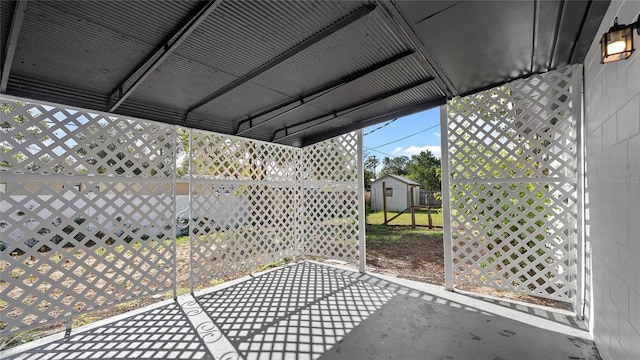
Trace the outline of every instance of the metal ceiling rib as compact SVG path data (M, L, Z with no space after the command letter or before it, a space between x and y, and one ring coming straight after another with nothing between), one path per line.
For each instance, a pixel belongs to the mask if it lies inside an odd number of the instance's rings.
M238 78L226 73L213 69L210 65L190 60L184 57L173 54L148 77L124 103L125 104L129 101L141 103L163 104L168 107L186 109L201 98L201 94L205 94L214 89L221 88Z
M340 31L295 56L288 62L279 65L270 71L255 78L253 82L262 86L276 88L283 93L293 97L297 97L312 90L312 86L326 82L353 73L398 54L413 49L406 39L400 38L383 12L377 9L366 17L349 26L348 31Z
M0 92L5 92L12 67L16 50L17 50L19 37L24 20L27 1L22 1L15 4L13 11L13 15L7 37L5 40L5 44L2 49L1 62Z
M560 42L565 46L556 46L553 54L550 68L553 69L565 66L569 64L575 48L575 46L580 35L581 25L584 20L584 16L587 12L589 3L583 1L569 1L564 3L562 16L558 25L558 35L568 39Z
M237 122L237 126L236 135L240 135L256 128L264 126L301 107L304 107L308 103L328 95L341 88L355 82L364 77L409 56L415 54L415 50L410 50L395 55L391 57L367 67L351 73L337 79L332 80L314 88L313 90L302 93L297 99L288 101L268 108L257 113L251 115Z
M126 78L121 81L119 86L111 93L110 98L109 111L113 111L119 106L151 75L179 46L218 6L223 0L214 0L207 3L185 21L179 28L172 30L169 38L156 48L153 53L149 54L144 61L137 65L129 74Z
M370 108L377 106L383 106L388 102L389 98L401 97L416 91L432 82L433 79L423 79L383 93L370 97L366 97L359 101L342 108L326 112L320 116L300 121L284 126L273 133L271 141L279 142L297 135L322 126L330 128L335 127L339 118L348 119L355 113ZM391 108L386 111L391 111Z
M363 121L378 115L392 113L397 111L433 101L442 98L438 95L441 91L433 81L423 84L389 97L380 100L363 107L359 107L339 113L337 117L329 121L327 118L320 118L314 121L305 121L298 125L294 125L287 130L290 135L284 136L285 132L281 130L273 141L283 144L294 146L308 145L302 140L320 136L324 133L334 131L345 128L349 125ZM435 93L436 97L432 97Z
M241 86L229 91L225 95L207 103L192 114L197 114L201 116L206 116L206 114L215 114L233 123L234 128L236 125L235 119L242 117L253 111L270 107L274 104L283 103L291 98L271 89L262 87L251 82L247 82ZM185 124L189 123L188 119Z
M268 134L268 129L276 129L289 126L328 113L349 107L364 99L373 98L385 93L390 93L405 86L432 78L421 66L418 55L414 54L404 57L358 79L334 90L323 93L323 95L315 97L293 108L288 108L287 112L270 120L268 124L262 126L263 132L256 132L252 130L246 130L245 133L252 137L260 135L261 139L270 140L263 137ZM430 84L423 94L425 100L445 96L435 84ZM393 109L382 109L388 112Z
M422 68L417 56L419 55L415 54L387 66L353 83L348 84L340 89L312 102L313 105L329 111L335 109L343 107L359 99L366 98L396 89L411 83L433 77ZM443 96L442 90L434 94L434 96Z
M194 104L187 108L184 117L184 122L186 122L190 113L207 105L212 101L221 97L233 90L249 82L258 76L289 60L290 58L314 45L318 42L332 35L366 16L375 9L375 5L369 6L362 6L346 16L288 48L284 52L278 53L273 56L266 62L239 77L238 79L210 93Z
M15 1L0 1L0 48L3 55L5 50L11 24L15 5Z
M583 62L594 38L598 35L597 32L604 15L609 5L610 1L597 1L593 2L590 2L583 21L576 44L573 51L572 57L569 61L570 64L574 64Z
M215 69L239 77L256 68L300 42L362 6L363 2L340 1L336 2L314 1L293 3L285 1L224 1L212 15L180 46L176 53L190 59L204 63L211 63Z
M370 66L407 51L409 47L404 43L391 40L390 30L382 17L374 16L376 12L349 27L348 31L340 31L312 46L256 78L245 87L250 87L254 84L262 86L265 96L272 96L270 89L274 88L293 99L300 98L317 86L324 79L336 79L361 70L363 66ZM328 110L333 107L341 107L343 103L373 93L404 85L412 80L429 76L419 63L414 61L411 68L407 65L404 70L413 75L398 74L375 84L365 85L383 70L379 70L350 84L332 94L313 101L313 105ZM257 96L242 96L248 94L240 89L236 89L210 102L199 110L200 114L220 112L228 102L237 102L239 97L243 98L241 107L237 107L237 113L225 112L224 117L244 118L268 108L270 104L260 104ZM380 24L378 30L384 34L374 33L376 22ZM346 46L360 39L359 45ZM394 63L388 68L399 69ZM325 99L332 99L328 104ZM338 59L337 53L342 54Z

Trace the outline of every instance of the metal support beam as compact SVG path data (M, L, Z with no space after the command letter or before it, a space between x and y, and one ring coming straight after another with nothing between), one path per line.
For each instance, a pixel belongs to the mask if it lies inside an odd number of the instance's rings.
M305 147L321 141L329 139L339 135L370 126L389 120L406 116L419 112L431 109L446 104L446 98L442 97L437 99L426 102L425 103L397 110L360 121L354 124L349 125L330 131L324 132L320 135L309 138L305 138L301 143L301 147Z
M424 45L417 35L415 34L414 30L394 4L392 0L381 0L383 7L398 26L418 50L422 57L422 58L432 73L436 74L437 77L447 89L447 97L449 98L460 95L450 79L446 75L429 50Z
M25 11L29 0L19 0L15 5L15 7L11 25L7 42L2 61L2 73L0 81L0 92L5 93L8 83L9 76L18 42L19 36L24 19Z
M546 71L549 71L553 69L552 67L554 64L554 58L556 55L556 48L559 36L560 36L560 30L563 19L565 15L564 9L567 5L564 0L560 0L560 4L557 11L556 21L553 32L553 37L551 49Z
M112 112L122 104L149 75L168 58L187 37L219 6L222 0L212 0L205 4L200 10L178 29L164 42L128 75L110 95L109 104L109 111Z
M592 1L588 3L588 7L586 11L585 16L581 25L578 38L572 50L571 56L569 60L569 64L574 64L583 62L594 38L599 35L597 32L604 16L610 4L610 0L603 0L599 1Z
M422 81L415 82L397 89L381 94L346 108L303 121L293 125L276 130L272 137L272 141L277 143L281 141L312 129L332 120L356 111L385 99L433 81L433 77ZM297 131L289 132L289 129L321 120L322 121ZM281 137L277 138L278 133L284 131L285 131L285 135Z
M187 109L183 118L183 125L185 125L190 113L258 76L315 44L365 16L375 9L377 5L374 3L360 8L338 21L320 31L263 64L223 87L215 91L194 104Z
M317 90L312 93L303 96L299 99L288 102L269 109L254 116L248 118L239 122L237 128L236 135L240 135L260 127L265 124L281 117L288 113L297 109L342 87L361 78L411 55L415 53L414 49L399 54L359 71L323 85ZM284 108L288 108L279 113L260 122L255 123L256 119ZM248 123L251 125L245 129L241 130L242 125ZM290 108L287 107L297 103L298 104Z
M540 6L539 0L534 0L533 11L533 18L532 41L532 46L530 62L530 74L534 73L535 65L536 55L538 44L540 21L539 16L540 10Z

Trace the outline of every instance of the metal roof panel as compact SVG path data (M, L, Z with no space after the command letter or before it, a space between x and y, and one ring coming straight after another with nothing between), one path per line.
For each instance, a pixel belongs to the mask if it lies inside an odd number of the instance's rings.
M531 61L533 18L533 1L528 1L473 1L461 3L416 24L414 28L418 36L435 58L459 92L463 94L476 88L481 88L503 80L518 78L530 73ZM405 3L399 2L401 9Z
M278 90L293 97L297 97L312 90L315 85L338 79L346 75L383 61L413 48L408 41L402 37L394 30L394 26L381 10L377 9L366 17L349 26L348 30L338 32L323 40L295 56L291 60L281 64L253 80L255 83Z
M24 24L20 36L20 44L14 63L14 71L36 78L87 90L106 92L113 90L126 75L154 49L164 36L180 22L194 4L186 2L158 2L156 6L150 7L142 2L128 2L126 7L122 2L80 1L31 1L27 6Z
M153 104L161 104L165 106L185 109L213 90L221 88L237 78L213 69L208 65L187 59L174 53L146 79L130 97L131 101Z
M178 48L176 52L190 59L204 63L211 63L214 68L238 77L256 68L305 39L362 6L362 2L345 1L335 2L315 1L291 3L284 1L224 1L212 15Z

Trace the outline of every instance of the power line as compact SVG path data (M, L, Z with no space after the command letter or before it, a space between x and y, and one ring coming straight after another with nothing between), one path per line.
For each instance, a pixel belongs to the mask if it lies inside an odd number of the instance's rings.
M367 150L373 151L384 155L393 158L400 157L400 156L388 154L371 148L365 147L363 147Z
M397 120L399 119L397 118L396 118L392 120L367 133L362 136L366 136L374 132L383 128Z
M370 148L368 149L372 150L388 145L392 144L396 142L400 141L427 131L440 126L440 124L436 124L436 125L430 127L417 132L398 139L392 141L387 143Z

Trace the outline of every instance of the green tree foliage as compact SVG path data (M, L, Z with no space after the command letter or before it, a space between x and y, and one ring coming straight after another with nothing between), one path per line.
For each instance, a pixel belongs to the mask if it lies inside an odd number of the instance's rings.
M379 177L386 175L398 175L403 176L407 175L407 166L410 160L408 156L401 156L393 158L384 157L382 163L383 163L383 167L379 175Z
M428 150L426 150L417 155L412 156L406 167L407 177L408 178L421 184L421 188L428 190L440 190L441 186L440 179L438 175L438 172L441 166L440 159L436 157Z
M376 168L379 163L379 159L374 156L369 156L365 152L364 157L364 181L365 189L370 189L371 185L371 181L376 178Z

